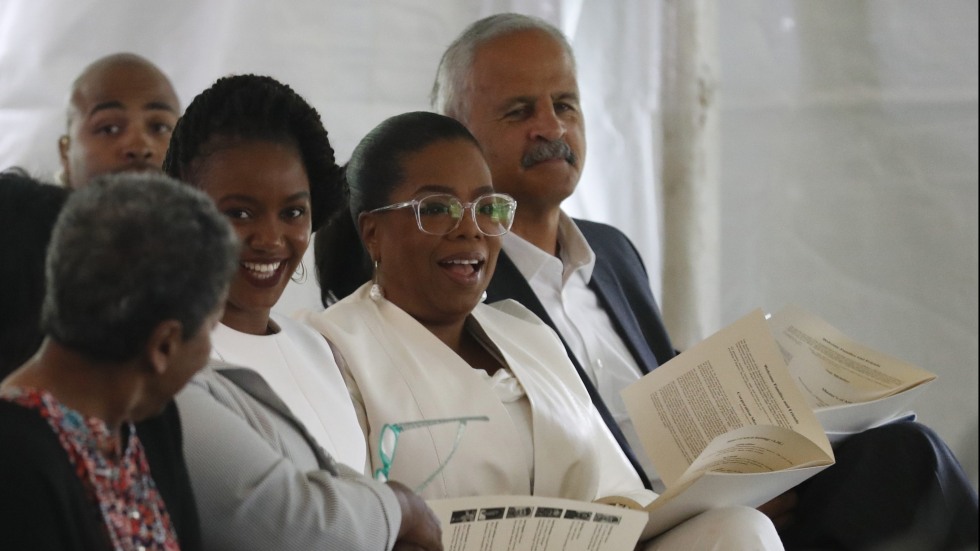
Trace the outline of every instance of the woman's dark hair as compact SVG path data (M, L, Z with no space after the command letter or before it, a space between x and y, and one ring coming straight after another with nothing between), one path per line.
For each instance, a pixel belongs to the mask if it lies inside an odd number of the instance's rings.
M348 212L336 215L317 235L314 247L316 271L321 291L321 298L325 306L350 294L359 286L370 279L372 272L371 260L360 239L357 221L359 214L387 205L393 191L404 179L403 162L405 157L439 141L466 140L480 147L474 136L457 120L435 113L418 111L390 117L371 130L358 144L344 170L348 193Z
M358 229L347 208L335 214L316 234L313 245L316 277L320 286L321 300L325 307L352 293L365 282L371 279L373 267L369 256L360 239Z
M346 181L349 188L349 205L351 216L355 220L360 213L379 208L388 204L391 193L403 180L403 161L405 156L419 151L438 141L466 140L480 147L475 137L458 121L449 117L430 112L419 111L406 113L388 118L369 132L355 148L345 170Z
M194 98L175 127L163 165L164 171L171 176L195 185L195 171L203 160L215 152L244 141L261 140L294 147L299 152L310 182L312 230L316 231L336 210L343 208L342 180L327 133L316 110L288 86L270 77L253 75L235 75L218 79L212 86Z
M39 322L45 286L45 256L55 222L69 194L66 188L39 182L17 167L0 172L0 220L4 221L0 236L0 246L7 260L0 264L0 380L29 359L40 347L43 337Z

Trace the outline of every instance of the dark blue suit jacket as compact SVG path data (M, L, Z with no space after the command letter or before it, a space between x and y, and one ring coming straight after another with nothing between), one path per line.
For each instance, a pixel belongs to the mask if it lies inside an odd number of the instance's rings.
M929 428L914 422L901 422L870 429L853 436L835 450L837 462L797 488L799 503L795 510L796 520L780 532L787 550L820 548L859 549L911 541L911 549L944 549L977 548L978 496L947 445ZM590 286L644 374L677 355L664 326L640 256L626 236L611 226L593 222L574 220L597 256ZM488 303L508 298L519 301L558 332L537 296L511 260L502 252L488 290ZM565 342L566 350L602 417L647 486L648 481L633 452L592 383Z
M647 272L635 247L621 231L609 225L581 220L574 221L597 256L592 278L589 284L643 373L647 373L674 356L675 352L661 318L658 306L651 292ZM558 332L557 328L526 280L511 260L502 251L498 259L494 275L487 290L487 303L510 298L520 302ZM569 348L563 336L559 333L569 355L599 412L647 487L651 485L636 459L635 455L592 383Z

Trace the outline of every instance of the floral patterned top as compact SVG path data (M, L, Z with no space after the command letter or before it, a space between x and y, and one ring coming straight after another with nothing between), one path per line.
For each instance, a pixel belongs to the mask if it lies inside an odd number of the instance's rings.
M112 547L118 551L179 551L176 534L162 499L155 486L143 448L131 423L127 426L125 446L121 446L120 438L110 432L105 422L97 418L88 418L62 404L47 391L30 388L7 387L0 392L0 398L37 411L55 432L71 463L93 501L99 507Z

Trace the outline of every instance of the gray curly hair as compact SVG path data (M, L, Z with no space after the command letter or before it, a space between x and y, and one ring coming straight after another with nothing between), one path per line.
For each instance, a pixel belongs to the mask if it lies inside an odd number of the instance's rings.
M223 300L238 263L239 242L235 233L207 195L162 174L123 173L98 177L89 185L71 194L55 226L46 260L46 290L42 310L41 329L55 341L102 361L124 361L136 357L156 326L164 320L179 320L185 340L196 334L205 320Z

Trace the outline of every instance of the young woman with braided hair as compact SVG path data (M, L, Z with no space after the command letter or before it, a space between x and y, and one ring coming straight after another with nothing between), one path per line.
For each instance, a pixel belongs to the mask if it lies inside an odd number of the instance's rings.
M382 484L363 476L366 463L365 446L351 401L328 342L316 332L271 310L296 271L315 231L332 211L342 205L340 175L327 134L315 109L286 85L264 76L240 75L220 79L193 100L174 130L163 170L206 192L233 224L243 248L220 324L213 334L213 359L221 362L199 375L177 399L185 424L186 456L200 511L203 540L207 548L262 549L391 549L398 541L411 543L422 549L441 549L438 524L422 500L397 482Z

